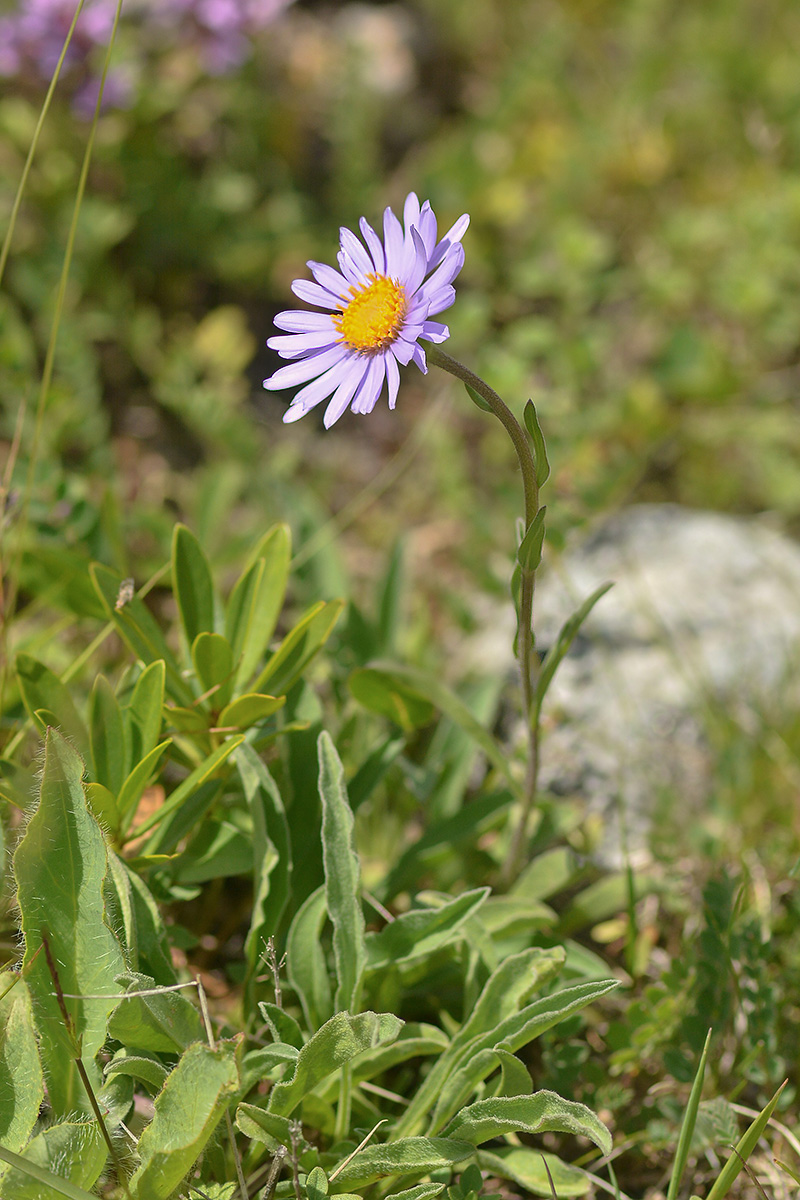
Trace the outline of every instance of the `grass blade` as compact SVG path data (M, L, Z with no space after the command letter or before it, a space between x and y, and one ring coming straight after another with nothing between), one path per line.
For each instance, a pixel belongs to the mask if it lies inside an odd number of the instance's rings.
M711 1035L711 1030L709 1029L694 1082L690 1094L679 1137L678 1144L667 1194L667 1200L675 1200L687 1162L700 1102Z

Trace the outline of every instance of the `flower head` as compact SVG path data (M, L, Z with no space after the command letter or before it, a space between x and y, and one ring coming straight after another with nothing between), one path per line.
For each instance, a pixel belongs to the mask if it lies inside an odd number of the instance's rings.
M389 409L394 409L399 385L399 366L414 361L424 374L428 370L420 338L439 344L449 336L448 327L429 318L451 306L456 296L452 283L463 265L464 253L461 241L470 219L464 214L441 240L437 240L437 221L428 201L421 205L413 192L405 200L403 226L390 208L385 209L383 242L363 217L359 223L364 244L347 228L340 229L339 270L314 261L307 263L316 281L294 280L292 290L299 298L328 311L318 312L295 310L278 313L274 324L289 335L269 338L267 344L290 362L264 381L264 388L277 391L303 384L283 418L286 422L298 420L320 402L331 397L323 419L328 428L350 407L355 413L370 413L387 384Z

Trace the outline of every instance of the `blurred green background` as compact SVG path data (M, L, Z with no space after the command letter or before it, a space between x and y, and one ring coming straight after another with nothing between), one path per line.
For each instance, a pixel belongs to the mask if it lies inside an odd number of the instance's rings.
M163 561L166 531L179 513L223 556L275 518L289 519L302 538L368 487L405 444L407 460L382 499L365 498L359 538L368 548L423 524L423 551L436 566L437 545L451 560L465 539L468 572L492 571L491 548L505 543L519 503L513 465L502 435L446 380L406 372L396 415L376 411L367 423L349 414L324 438L316 415L288 430L279 421L288 396L263 394L259 381L276 365L264 345L274 312L293 303L288 286L310 257L332 260L339 226L401 204L408 189L431 199L443 229L464 210L473 215L447 349L486 377L518 412L529 395L540 409L555 469L550 501L554 533L631 500L660 499L738 511L774 510L793 529L800 514L796 404L800 270L800 95L796 67L800 12L792 0L560 0L448 0L326 4L297 1L260 32L239 68L214 76L189 40L141 45L141 23L123 18L114 60L121 71L138 55L133 91L102 116L80 225L31 508L39 539L71 542L76 554L113 560L138 575ZM26 194L6 279L0 338L3 454L8 455L21 400L29 402L15 480L19 484L88 120L74 108L69 74L50 114ZM0 107L0 206L9 212L45 87L28 75L6 80Z

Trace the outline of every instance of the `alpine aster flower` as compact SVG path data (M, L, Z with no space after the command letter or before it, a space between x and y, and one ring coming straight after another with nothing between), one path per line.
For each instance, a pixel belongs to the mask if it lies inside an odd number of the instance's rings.
M268 338L267 345L292 362L264 381L265 389L280 390L303 384L283 418L286 423L297 420L330 396L323 421L327 429L350 407L354 413L370 413L387 384L389 409L394 409L399 385L399 366L414 361L423 373L427 373L426 357L419 338L439 344L449 337L448 327L429 318L451 306L456 296L452 283L464 264L464 252L460 242L470 221L464 214L438 242L436 219L428 201L421 205L413 192L405 200L403 226L389 207L384 212L384 242L362 216L360 226L365 245L347 228L340 229L339 270L311 260L308 264L315 281L295 280L291 290L301 299L328 311L320 312L296 310L280 312L274 324L289 335Z

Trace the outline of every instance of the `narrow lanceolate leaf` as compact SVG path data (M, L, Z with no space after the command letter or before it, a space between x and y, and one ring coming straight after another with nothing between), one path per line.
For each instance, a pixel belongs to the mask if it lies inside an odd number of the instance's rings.
M270 772L252 748L245 744L237 751L235 759L253 821L253 857L254 893L251 922L245 944L249 974L255 973L269 937L276 934L289 897L292 867L289 829L281 796Z
M402 1027L402 1021L391 1014L379 1014L368 1012L355 1016L340 1011L316 1032L299 1053L294 1074L290 1080L275 1085L269 1096L269 1111L282 1116L289 1116L308 1093L330 1074L362 1052L380 1044L394 1041Z
M540 1091L531 1096L496 1097L480 1101L462 1110L447 1126L444 1135L479 1145L494 1138L512 1132L532 1134L547 1132L560 1132L585 1137L594 1142L604 1154L610 1153L612 1145L611 1135L601 1120L586 1105L566 1100L551 1091Z
M24 704L30 716L34 717L39 710L46 710L52 714L53 722L75 745L81 754L89 755L89 740L86 727L76 708L68 689L48 667L29 655L22 653L17 655L15 663L18 681Z
M598 601L609 591L613 584L609 582L598 587L567 620L562 627L554 644L545 657L537 682L535 714L540 712L545 696L558 668L572 645L582 625Z
M200 1043L190 1046L181 1057L155 1101L153 1118L142 1134L138 1146L140 1165L129 1181L132 1200L167 1200L200 1155L239 1088L234 1045L228 1041L215 1049Z
M75 1038L81 1038L82 1056L91 1080L100 1083L94 1059L104 1042L107 1017L116 1002L112 999L65 999L73 1029L66 1030L44 951L32 962L46 934L63 993L91 996L116 992L115 977L125 968L121 948L105 920L103 892L107 863L105 842L99 827L87 807L81 784L84 763L62 735L51 729L46 738L39 804L15 853L14 866L22 929L25 939L25 966L31 963L28 981L48 1084L49 1099L56 1115L85 1109L88 1103L73 1063Z
M688 1158L701 1098L707 1059L712 1031L709 1029L682 1123L666 1200L675 1200L680 1186Z
M122 714L112 689L105 676L97 675L90 699L90 726L91 752L95 779L116 797L121 787L126 774L125 765L125 740Z
M535 572L541 560L545 531L546 505L539 509L527 530L521 542L517 554L517 559L522 569L528 572Z
M558 992L525 1006L473 1040L461 1052L442 1084L431 1121L431 1132L438 1132L455 1114L493 1068L493 1056L486 1053L490 1049L502 1048L512 1053L533 1040L553 1026L618 986L617 980L581 984Z
M492 735L475 717L460 698L442 684L441 680L426 672L403 664L381 662L370 663L369 671L383 675L386 679L413 691L420 699L437 707L471 737L482 750L494 767L505 777L512 787L517 787L510 769L508 757Z
M410 1176L424 1176L435 1170L445 1169L474 1156L474 1146L466 1141L449 1138L409 1137L385 1144L369 1145L357 1154L336 1176L332 1186L338 1190L356 1186L363 1187L379 1179L395 1175Z
M325 889L322 885L304 901L292 920L287 939L287 970L290 983L300 1000L306 1021L312 1030L318 1029L333 1013L333 1000L325 957L320 938L327 916Z
M528 997L556 974L564 962L565 952L560 948L549 950L533 948L505 958L487 981L468 1019L454 1036L449 1047L431 1070L400 1121L398 1128L400 1134L415 1132L424 1119L425 1115L437 1102L443 1089L464 1060L471 1061L476 1047L491 1047L502 1041L502 1037L493 1037L492 1032L503 1019L515 1015Z
M765 1107L748 1128L735 1147L735 1151L728 1160L709 1191L707 1200L721 1200L728 1192L765 1130L787 1081L785 1081L779 1088Z
M324 731L318 739L319 791L322 803L322 836L327 908L334 930L333 943L337 982L335 1005L337 1010L357 1011L359 994L366 960L365 925L360 896L360 866L354 843L353 829L354 823L345 788L343 767L329 735Z
M172 549L172 564L173 586L187 643L191 647L199 634L205 632L214 632L214 595L210 569L205 554L196 537L186 526L179 524L175 527Z
M237 668L237 682L241 684L249 680L263 655L273 634L284 600L288 578L291 553L291 538L288 526L278 525L271 528L255 548L253 560L233 589L226 610L226 635L231 643Z
M144 669L135 684L130 702L123 712L126 734L126 774L130 773L136 765L150 753L157 744L161 728L165 681L165 665L163 660L156 660Z
M138 837L155 826L163 823L174 811L182 806L188 798L194 795L206 781L210 779L226 760L241 744L244 739L243 735L237 735L216 748L170 795L163 805L149 818L136 828ZM162 851L163 847L156 838L147 843L146 851L151 854Z
M44 1092L42 1072L34 1029L29 995L25 983L10 971L0 973L0 994L6 993L0 1003L0 1114L0 1144L14 1152L20 1151L26 1144L36 1124ZM0 1178L4 1173L5 1167L0 1162Z
M276 695L284 695L300 677L303 671L324 645L341 613L344 602L339 600L326 603L321 601L314 605L287 635L275 653L269 660L250 687L253 692L263 692L267 686L270 693Z
M537 486L542 487L549 477L550 468L547 456L544 436L541 428L533 401L529 399L526 404L523 413L525 425L533 444L533 449Z
M366 935L367 967L369 971L382 970L428 954L459 938L461 927L481 906L488 897L490 889L480 888L469 891L437 908L412 910L399 916L378 933Z

